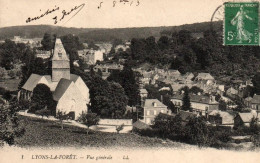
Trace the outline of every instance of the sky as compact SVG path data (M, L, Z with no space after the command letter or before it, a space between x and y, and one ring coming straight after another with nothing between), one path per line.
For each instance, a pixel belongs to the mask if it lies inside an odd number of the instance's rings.
M84 28L113 28L136 27L171 26L201 22L209 21L214 11L219 5L223 4L223 0L124 0L130 2L120 2L120 0L0 0L0 27L23 25L34 25L45 24L58 26ZM43 14L48 10L57 9L57 10L44 16L39 19L26 23L26 21L29 17L32 18ZM73 7L83 5L74 10L68 15L67 15L60 21L63 15L62 11L65 10L67 14ZM53 17L57 16L57 22L55 25ZM76 12L77 14L73 16Z

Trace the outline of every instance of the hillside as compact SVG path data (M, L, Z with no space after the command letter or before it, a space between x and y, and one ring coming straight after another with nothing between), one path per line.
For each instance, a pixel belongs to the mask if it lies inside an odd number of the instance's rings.
M118 39L127 40L134 38L145 38L151 36L158 38L162 33L169 34L174 31L178 31L184 29L188 30L194 33L198 33L210 29L211 22L202 22L204 23L187 24L179 26L157 27L147 27L125 28L117 28L111 29L103 28L71 28L55 26L47 25L38 25L20 26L6 27L0 28L0 39L11 38L14 36L20 36L30 38L43 37L44 33L48 32L50 33L54 33L60 36L68 34L74 34L79 36L82 41L99 41L104 42L110 41L116 38ZM222 23L220 22L213 22L214 29L220 30Z

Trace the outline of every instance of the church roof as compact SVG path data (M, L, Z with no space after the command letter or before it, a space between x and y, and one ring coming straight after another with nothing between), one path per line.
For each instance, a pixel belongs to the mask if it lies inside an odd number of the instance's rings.
M65 61L69 61L69 59L64 48L62 43L60 39L58 38L56 38L55 46L54 48L54 52L52 60L58 60Z
M43 76L41 76L37 74L31 74L31 75L24 85L23 86L22 88L29 91L33 91L33 90L36 86L42 77Z
M74 82L76 82L79 77L79 76L74 74L70 74L70 80Z
M56 102L57 101L61 98L68 88L73 81L66 79L62 78L59 82L53 94L53 98Z

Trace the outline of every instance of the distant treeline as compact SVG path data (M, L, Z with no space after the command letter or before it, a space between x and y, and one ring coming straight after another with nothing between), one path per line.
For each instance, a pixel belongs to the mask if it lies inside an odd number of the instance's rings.
M150 36L155 36L153 37L158 38L162 35L171 35L172 32L177 32L184 29L189 31L193 33L199 33L209 29L211 25L213 25L215 29L222 29L222 22L213 22L213 24L209 22L205 22L203 23L188 24L179 26L159 27L148 27L126 28L116 28L112 29L100 28L70 28L62 27L47 25L38 25L20 26L6 27L0 28L0 39L13 38L13 36L19 36L29 38L42 38L45 33L56 34L58 37L70 34L78 35L82 42L92 42L90 41L99 42L108 42L115 39L127 40L131 40L133 38L146 38Z

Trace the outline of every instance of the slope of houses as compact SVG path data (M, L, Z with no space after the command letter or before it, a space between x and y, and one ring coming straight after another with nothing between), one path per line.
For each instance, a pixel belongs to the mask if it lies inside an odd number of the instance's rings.
M116 71L119 70L119 71L123 70L123 68L124 66L120 64L116 64L113 63L109 64L100 64L94 65L96 66L92 69L96 72L101 71L102 73L102 78L105 79L109 76L112 71Z
M92 65L96 64L97 61L103 61L103 52L100 50L86 49L82 49L84 50L78 50L78 55L83 61L84 62L90 65Z
M189 94L190 98L191 106L193 110L193 112L199 113L200 115L204 115L204 116L210 112L214 110L218 110L219 106L219 103L215 100L215 96L209 96L197 95ZM180 108L183 104L182 98L183 100L183 96L182 94L180 95L174 95L171 99L172 103L176 106Z
M81 78L80 76L70 73L70 68L69 59L63 46L61 40L57 37L55 44L54 53L52 59L52 75L44 75L32 74L26 82L21 89L18 94L18 99L25 99L30 100L34 88L39 84L44 84L48 86L53 93L53 98L57 103L56 112L60 111L68 113L72 113L76 116L73 118L77 119L82 111L87 112L87 105L89 102L89 89Z

